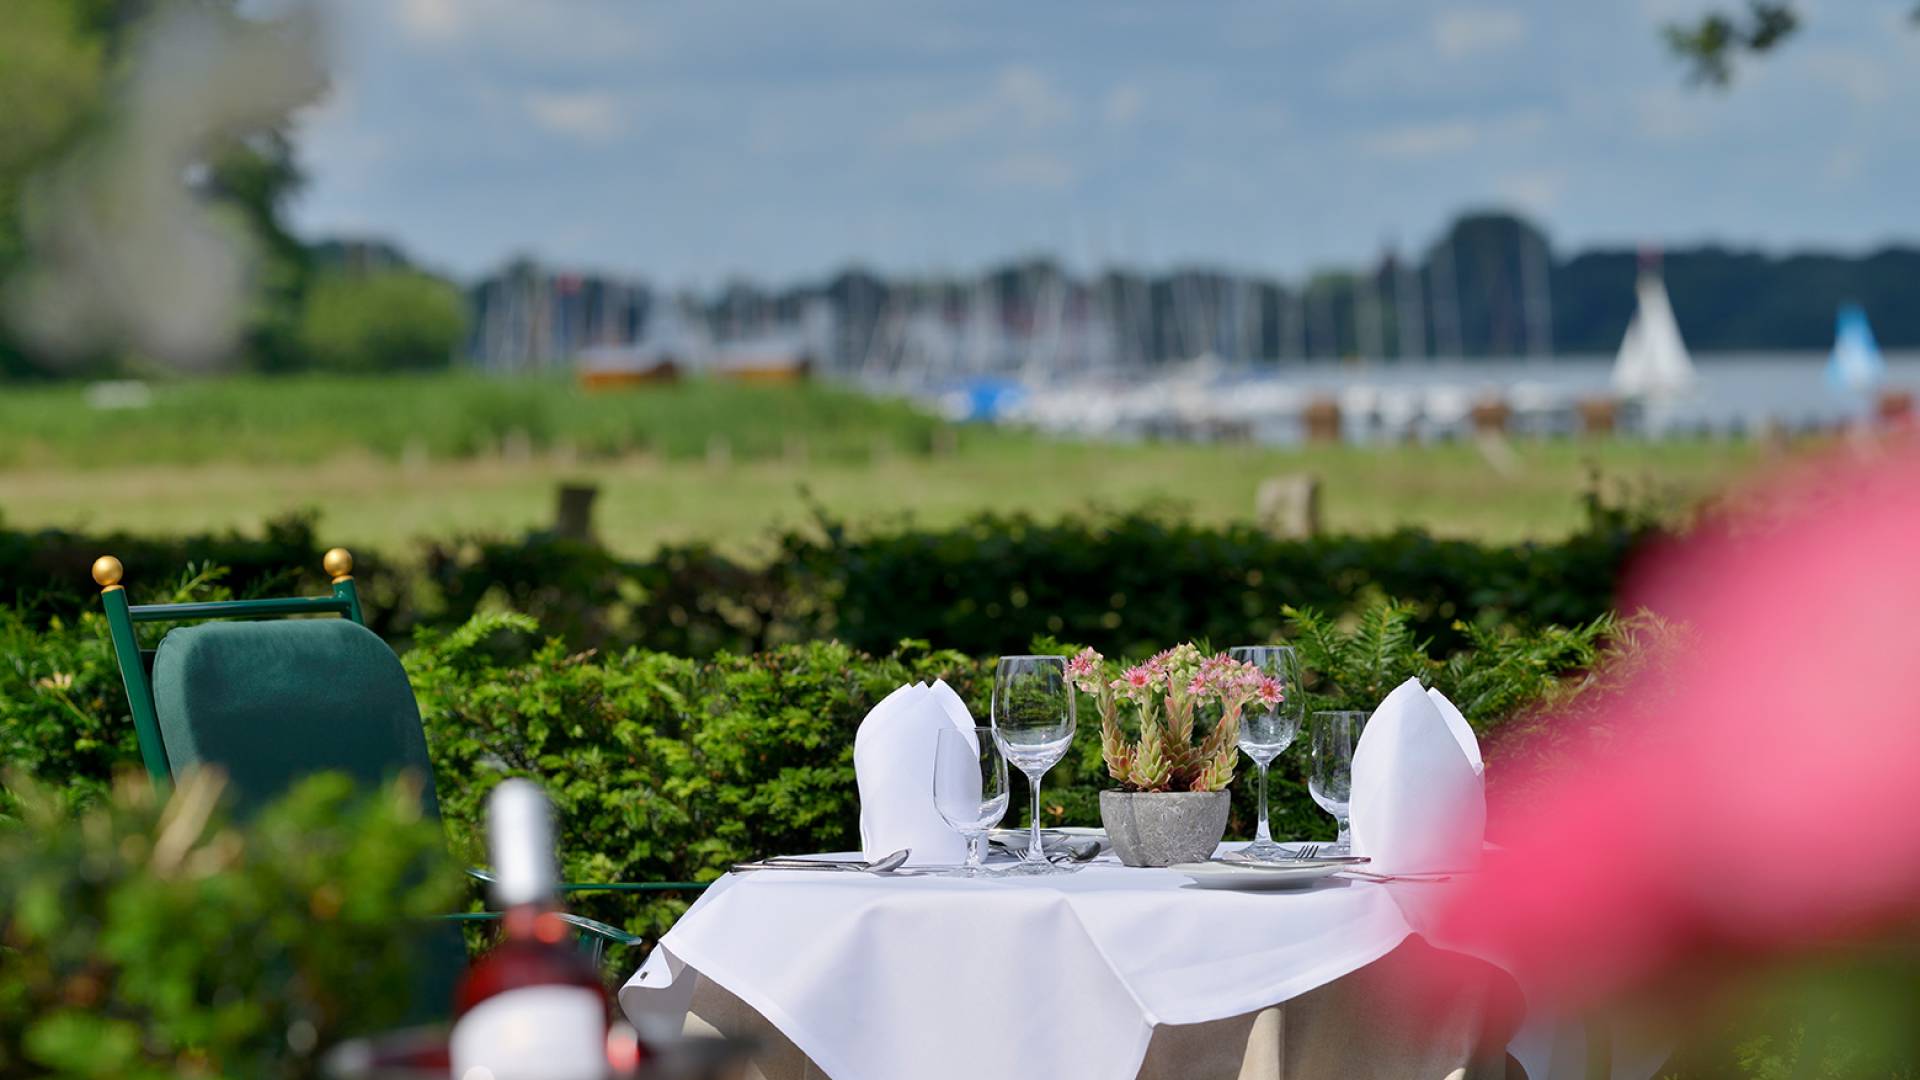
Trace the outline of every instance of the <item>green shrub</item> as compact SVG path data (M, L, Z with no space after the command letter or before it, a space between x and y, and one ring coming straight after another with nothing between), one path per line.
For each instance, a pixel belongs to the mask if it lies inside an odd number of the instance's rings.
M731 862L768 854L857 848L858 799L852 766L853 734L871 706L902 683L945 677L985 722L992 660L906 641L878 656L832 640L783 645L755 653L724 653L702 660L642 649L578 650L522 614L488 614L450 631L424 629L403 658L422 710L450 847L469 866L485 861L481 830L485 794L503 776L531 776L549 789L559 812L566 874L575 881L695 881L716 878ZM1381 601L1343 618L1296 610L1280 634L1300 645L1310 675L1309 708L1371 707L1397 682L1413 676L1450 694L1480 731L1494 733L1508 716L1536 717L1529 703L1564 698L1563 681L1589 666L1613 625L1605 616L1573 628L1501 629L1464 626L1465 649L1445 649L1418 635L1412 606ZM0 670L0 746L9 761L60 784L76 804L98 795L115 765L138 761L130 720L97 616L37 628L13 614L0 620L9 660ZM1107 785L1093 713L1086 709L1076 748L1045 777L1042 818L1049 825L1098 823L1098 792ZM1284 835L1319 836L1331 826L1306 795L1304 739L1273 766L1274 828ZM651 936L663 932L691 897L583 894L582 912ZM1252 786L1236 784L1232 828L1237 836L1252 832ZM1025 792L1016 792L1009 826L1026 820ZM204 594L214 588L203 580L185 590ZM1038 648L1068 651L1044 638Z
M384 270L363 274L333 271L319 275L308 290L297 333L302 348L315 368L340 372L406 371L447 368L464 334L466 315L463 298L455 287L430 275L408 270Z
M909 649L876 660L834 642L792 646L754 657L723 655L705 663L633 649L609 655L570 652L556 640L540 641L530 619L487 615L448 635L426 634L405 659L426 723L444 813L458 855L480 861L485 795L504 776L530 776L548 788L562 825L561 850L567 877L577 881L711 880L734 862L766 853L858 848L852 745L856 726L875 702L903 682L946 676L964 694L974 693L974 662L956 654ZM589 893L576 898L581 911L651 935L663 932L690 897L669 897L637 909L631 897Z
M417 785L397 784L381 794L360 797L340 775L311 777L243 827L227 824L217 809L219 779L207 774L182 782L164 807L144 781L122 784L114 795L76 814L57 793L13 777L21 821L0 828L0 1075L117 1078L316 1076L318 1055L343 1036L388 1028L404 1017L412 983L410 964L421 921L452 908L460 889L437 828L421 819Z
M745 565L700 544L666 548L649 560L624 560L597 549L536 534L523 541L475 540L429 547L428 572L443 605L433 621L458 622L494 599L533 615L551 630L581 644L638 645L686 655L754 651L789 642L831 637L877 653L906 638L925 638L975 656L1014 652L1039 635L1080 642L1110 655L1143 655L1174 640L1208 640L1219 646L1271 640L1285 630L1287 605L1343 614L1389 596L1408 604L1410 630L1445 651L1473 646L1472 630L1583 624L1611 610L1615 580L1630 556L1656 532L1643 518L1590 501L1589 528L1561 542L1507 546L1439 539L1411 529L1380 536L1278 539L1248 525L1204 526L1164 513L1092 514L1049 522L987 514L948 529L893 529L856 533L831 520L778 537L776 555L761 567Z
M416 627L453 628L481 611L520 610L577 648L645 648L691 657L753 652L809 640L838 639L866 652L883 653L909 637L979 656L1019 651L1039 635L1079 642L1116 656L1148 653L1174 640L1208 640L1220 647L1271 640L1285 631L1288 605L1344 615L1386 596L1408 604L1409 629L1444 652L1473 647L1472 630L1577 625L1607 613L1621 566L1656 532L1648 520L1590 500L1589 527L1561 542L1508 546L1439 539L1411 529L1378 536L1277 539L1247 525L1205 526L1165 512L1095 513L1048 522L988 514L942 530L898 527L857 533L830 519L779 535L768 561L748 564L700 543L669 547L644 560L625 559L594 545L537 532L518 539L471 537L424 545L418 572L376 552L356 551L356 576L372 629L400 642ZM98 609L87 568L101 552L116 553L128 567L129 589L149 597L191 560L231 568L225 581L237 595L325 591L312 516L275 521L259 541L227 534L157 542L136 537L0 531L0 597L42 620Z

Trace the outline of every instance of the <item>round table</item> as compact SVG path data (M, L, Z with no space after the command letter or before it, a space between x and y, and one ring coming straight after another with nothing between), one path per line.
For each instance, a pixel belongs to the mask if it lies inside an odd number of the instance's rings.
M1499 1075L1504 1038L1487 1049L1490 1003L1512 987L1491 965L1459 957L1441 999L1416 1007L1404 998L1437 984L1393 973L1444 955L1413 937L1420 906L1441 884L1385 885L1335 878L1295 890L1250 892L1203 889L1176 870L1125 868L1107 857L1062 876L987 879L797 871L733 874L715 884L672 929L619 994L622 1008L644 1030L689 1023L762 1040L764 1075L864 1080L1174 1076L1308 1076L1336 1061L1342 1076L1447 1076L1463 1069Z

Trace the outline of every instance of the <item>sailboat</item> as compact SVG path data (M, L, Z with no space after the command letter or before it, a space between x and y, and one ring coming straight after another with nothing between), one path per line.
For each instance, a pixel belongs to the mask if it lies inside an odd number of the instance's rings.
M1626 396L1656 398L1675 396L1691 388L1695 378L1692 361L1679 331L1663 281L1656 270L1643 267L1636 285L1638 306L1625 335L1612 372L1612 383L1616 391Z
M1836 339L1827 369L1827 380L1835 387L1852 392L1866 391L1877 384L1884 375L1884 362L1863 307L1849 302L1838 309Z

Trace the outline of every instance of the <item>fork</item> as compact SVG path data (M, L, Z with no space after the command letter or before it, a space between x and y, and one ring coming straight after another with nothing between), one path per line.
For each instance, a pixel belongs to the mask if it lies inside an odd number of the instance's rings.
M1309 844L1301 844L1296 847L1292 857L1297 860L1311 860L1317 856L1321 845L1308 843Z

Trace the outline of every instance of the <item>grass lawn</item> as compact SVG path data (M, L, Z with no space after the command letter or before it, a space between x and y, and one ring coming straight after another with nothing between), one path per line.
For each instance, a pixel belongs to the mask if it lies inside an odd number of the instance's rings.
M558 482L589 481L602 487L596 518L603 539L620 551L640 555L662 541L705 539L748 553L774 529L807 521L809 500L856 524L903 516L938 525L986 509L1051 515L1091 506L1178 505L1205 521L1248 518L1261 480L1280 473L1312 472L1323 480L1325 523L1333 531L1376 531L1410 523L1444 534L1503 540L1562 535L1582 520L1578 499L1591 470L1682 505L1734 479L1761 458L1757 447L1728 443L1518 442L1503 469L1471 445L1266 449L1242 446L1108 445L1046 441L1018 433L968 427L943 437L940 424L903 408L815 387L785 390L701 385L588 397L561 383L448 378L237 380L164 387L149 409L114 413L89 410L76 389L0 389L0 517L13 527L60 526L176 533L233 527L248 529L287 510L318 508L326 540L402 552L411 538L475 531L516 532L549 524ZM716 436L729 447L723 459L708 455Z

